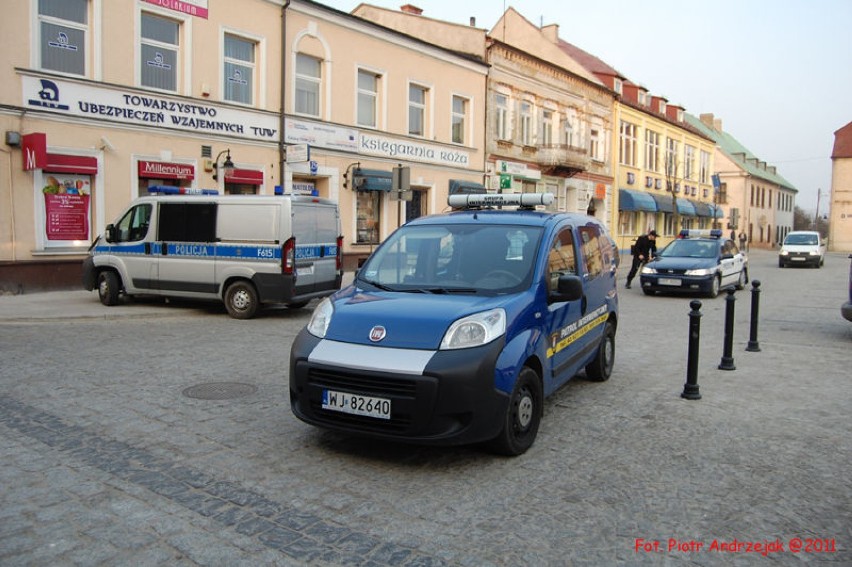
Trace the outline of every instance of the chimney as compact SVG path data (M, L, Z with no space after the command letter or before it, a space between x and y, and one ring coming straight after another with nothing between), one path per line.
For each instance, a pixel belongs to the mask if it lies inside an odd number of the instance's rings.
M713 128L718 132L723 132L722 124L722 120L720 119L714 119L713 122Z
M769 172L773 174L777 174L777 171L776 166L769 166L768 169Z
M422 15L423 10L411 4L407 4L400 7L400 9L402 12L414 15Z
M552 43L557 44L559 40L559 24L551 24L541 28L542 35Z
M714 115L711 113L703 113L699 115L700 121L706 126L712 128L714 125Z
M469 21L470 23L470 27L476 27L476 18L474 17L470 17Z

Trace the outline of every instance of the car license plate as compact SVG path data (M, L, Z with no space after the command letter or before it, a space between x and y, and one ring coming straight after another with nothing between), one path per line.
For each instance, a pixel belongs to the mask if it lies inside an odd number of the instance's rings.
M296 272L297 272L297 276L306 276L313 275L314 273L314 267L312 264L311 266L301 267L297 267Z
M806 259L803 257L792 257L791 260L794 261L803 261Z
M682 284L681 280L677 279L669 278L661 278L657 281L659 285L674 286L681 286Z
M322 393L322 408L327 410L382 419L390 419L391 415L391 400L384 398L366 396L344 392L324 389Z

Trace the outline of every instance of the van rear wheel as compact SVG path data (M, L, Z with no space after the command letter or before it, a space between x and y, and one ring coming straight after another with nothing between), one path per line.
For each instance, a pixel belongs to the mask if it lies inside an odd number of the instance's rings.
M258 297L256 291L251 283L244 281L238 281L229 285L225 293L224 302L227 310L230 316L237 319L250 319L256 314L258 307Z
M119 301L120 287L119 278L115 272L107 270L98 273L97 286L99 298L102 304L106 306L111 306L116 305Z

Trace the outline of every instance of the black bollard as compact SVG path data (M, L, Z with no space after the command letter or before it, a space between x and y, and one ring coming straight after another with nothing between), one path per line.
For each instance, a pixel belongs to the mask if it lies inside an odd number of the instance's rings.
M702 303L698 300L692 300L690 303L691 311L689 315L688 363L687 368L687 379L681 397L690 400L696 400L701 399L697 377L699 350L700 326L700 319L702 316L700 310Z
M750 337L747 346L745 350L749 352L760 352L760 348L758 340L759 299L760 299L760 280L753 280L752 283L751 308Z
M723 355L718 368L722 370L735 370L734 359L732 355L733 344L735 301L735 289L728 289L726 299L725 297L726 305L725 330Z

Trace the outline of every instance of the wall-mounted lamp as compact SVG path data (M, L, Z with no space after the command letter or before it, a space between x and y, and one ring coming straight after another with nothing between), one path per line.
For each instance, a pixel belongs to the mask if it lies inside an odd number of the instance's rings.
M348 188L351 181L350 177L350 173L353 167L357 169L360 168L360 162L354 162L349 165L346 169L344 176L344 182L343 184L344 188ZM351 187L354 189L354 182Z
M221 168L225 176L230 175L233 171L235 167L230 155L230 149L226 149L219 153L214 161L213 166L214 172L213 176L212 176L214 180L218 180L218 172L220 168L219 164L219 160L223 154L227 154Z
M21 145L22 141L22 137L20 132L14 131L5 131L5 140L6 144L13 147L17 147Z
M105 136L101 136L100 140L101 144L100 149L103 150L107 150L113 152L115 151L115 148L109 139Z

